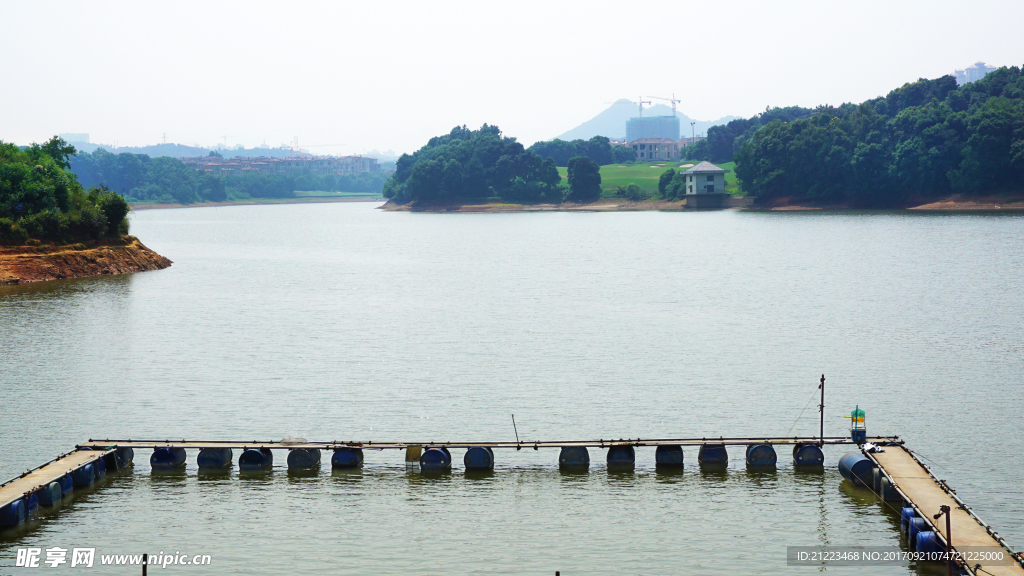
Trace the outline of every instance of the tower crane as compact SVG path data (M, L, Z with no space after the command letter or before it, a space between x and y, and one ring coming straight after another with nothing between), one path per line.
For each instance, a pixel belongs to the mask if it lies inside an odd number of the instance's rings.
M671 102L673 112L673 116L676 117L676 104L682 101L681 100L675 99L674 92L671 98L648 96L647 97Z
M290 149L290 156L295 157L301 154L298 137L296 135L293 140L286 145L281 146ZM302 149L314 147L337 147L344 146L344 143L340 143L336 144L316 144L310 145L308 144L302 145Z
M641 95L639 102L639 117L641 117L642 119L643 105L646 104L651 104L651 102L649 101L644 101L642 96Z

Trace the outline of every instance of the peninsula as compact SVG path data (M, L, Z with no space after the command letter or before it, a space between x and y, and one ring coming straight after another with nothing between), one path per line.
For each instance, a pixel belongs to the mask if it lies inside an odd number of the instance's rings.
M76 150L57 136L44 143L22 148L13 144L0 142L0 284L14 284L37 281L128 273L166 268L171 265L171 261L147 248L135 236L129 236L128 203L123 196L103 186L97 186L86 191L69 170L69 160Z

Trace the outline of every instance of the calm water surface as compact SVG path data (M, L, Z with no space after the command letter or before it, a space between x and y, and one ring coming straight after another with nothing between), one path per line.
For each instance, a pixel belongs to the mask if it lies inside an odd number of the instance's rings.
M371 203L146 210L133 214L133 233L176 264L165 271L0 288L0 477L7 479L90 438L447 440L514 440L510 413L526 439L817 434L816 385L822 372L827 378L826 434L845 434L853 406L865 408L869 433L903 436L1010 544L1024 548L1024 493L1021 473L1024 354L1024 217L983 215L781 213L447 214L380 213ZM785 567L786 545L899 545L898 517L866 492L845 485L834 468L841 451L827 451L825 473L796 473L784 448L775 473L749 473L737 448L727 473L701 473L693 450L681 475L655 472L652 450L639 450L635 473L609 473L595 449L589 474L560 474L555 450L498 451L493 475L463 474L459 452L453 473L435 477L406 472L399 452L368 452L361 472L288 476L282 454L272 475L198 476L192 453L184 475L151 475L145 453L137 453L135 469L81 493L43 523L0 536L0 575L12 572L18 546L97 547L97 553L211 553L214 564L202 570L169 566L166 573L515 574L810 574L817 568ZM873 574L943 574L942 567L872 567ZM828 573L859 574L865 569L829 567Z

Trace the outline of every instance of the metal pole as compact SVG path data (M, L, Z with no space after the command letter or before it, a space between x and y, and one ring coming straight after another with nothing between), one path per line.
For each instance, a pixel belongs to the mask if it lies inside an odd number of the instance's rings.
M932 517L937 520L945 513L946 519L946 542L947 572L948 576L954 576L954 563L952 553L951 522L950 516L951 508L947 505L942 505L939 512Z
M514 427L514 429L516 437L517 447L516 445L517 450L520 450L519 441L518 437L517 430L514 418L514 414L512 414L512 419Z
M953 549L952 546L951 527L950 508L951 507L943 505L941 509L946 513L946 534L947 562L948 560L947 570L948 576L953 576L954 572L954 562L952 554Z
M823 431L824 415L825 383L825 376L822 374L819 387L821 390L821 402L819 406L820 420L819 447L823 447L823 443L824 436Z
M144 553L142 557L142 575L145 576L147 575L148 555L149 554Z

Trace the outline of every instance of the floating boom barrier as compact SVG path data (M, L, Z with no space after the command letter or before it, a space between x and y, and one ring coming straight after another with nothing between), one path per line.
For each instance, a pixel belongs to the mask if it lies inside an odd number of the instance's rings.
M319 471L322 451L331 451L331 468L339 469L362 467L364 450L404 450L406 467L425 473L451 472L453 463L452 450L464 450L463 462L466 472L494 470L496 449L559 449L558 467L567 470L588 469L591 448L605 449L608 470L634 469L637 448L653 447L657 467L682 467L685 447L698 448L697 461L701 468L726 468L729 461L727 446L744 446L747 468L774 469L777 463L776 446L792 446L793 463L796 468L824 469L823 446L858 446L838 461L839 472L847 482L870 489L882 500L900 505L901 529L910 548L919 552L957 551L978 547L997 547L1005 551L1010 562L970 565L961 561L956 569L974 574L1024 576L1024 554L1014 551L1002 537L976 515L943 480L938 479L898 436L867 437L863 433L855 438L847 437L739 437L655 439L606 439L575 441L456 442L288 441L204 441L91 439L68 452L0 485L0 528L14 527L33 520L41 507L55 506L78 490L92 486L110 472L121 471L133 466L135 450L151 450L150 465L154 471L183 471L187 461L187 450L199 451L195 460L200 470L224 470L233 466L235 450L239 451L238 467L241 472L271 472L275 451L286 450L288 471ZM937 521L939 509L946 511L949 529Z

